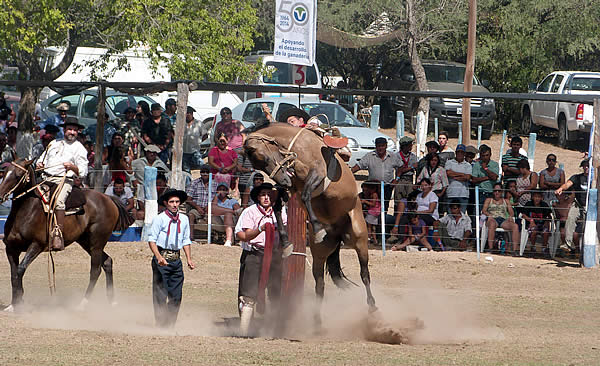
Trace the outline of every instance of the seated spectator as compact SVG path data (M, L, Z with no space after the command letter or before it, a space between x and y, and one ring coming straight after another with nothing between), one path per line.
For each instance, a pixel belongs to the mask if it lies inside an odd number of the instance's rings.
M40 136L40 141L33 146L32 151L32 156L35 160L40 157L46 149L50 142L54 140L56 136L59 131L59 128L53 125L47 125L44 134ZM2 160L5 160L4 151L2 154ZM79 133L78 136L79 138Z
M112 137L110 145L104 147L102 156L102 160L103 164L107 164L111 161L114 149L121 148L125 152L125 156L129 157L129 162L133 161L133 151L129 147L129 146L124 144L125 139L123 135L119 132L115 132Z
M226 135L222 133L217 140L217 145L210 149L208 156L208 164L210 165L213 176L216 181L226 183L227 187L229 187L234 174L236 172L238 156L236 152L228 146L228 139Z
M247 190L247 187L252 184L252 178L254 175L255 171L249 158L242 148L241 151L238 155L237 165L236 170L238 174L238 188L243 207L248 207L243 204L248 201L249 194L249 190Z
M16 154L15 150L9 143L8 137L5 133L0 133L0 153L1 159L0 164L4 164L5 163L14 161L16 158Z
M192 225L198 223L198 221L205 218L208 213L208 203L212 201L216 194L216 182L212 181L211 193L210 200L209 197L209 174L210 170L207 164L200 167L200 177L191 182L191 184L187 187L186 192L188 196L187 203L191 206L191 210L188 211L188 216Z
M168 146L171 141L170 138L172 129L170 121L162 113L162 107L157 103L153 103L151 107L151 118L145 121L144 122L142 128L142 136L145 142L156 146L159 150L158 157L166 164L169 155Z
M242 147L243 143L243 136L241 132L244 128L241 122L237 120L232 120L232 112L230 108L225 107L220 110L221 120L217 124L215 130L215 143L218 144L218 140L223 133L226 136L229 148L233 150L237 149Z
M516 180L519 175L520 175L520 171L517 166L518 162L522 160L527 160L527 157L523 155L519 152L522 146L522 138L516 136L511 139L510 145L512 149L502 156L501 161L502 169L504 174L503 181Z
M519 169L520 173L516 180L516 191L519 198L517 203L521 206L525 206L527 202L531 200L531 192L537 188L538 181L538 177L535 172L531 172L530 167L528 160L524 159L517 162L517 168Z
M433 249L427 240L427 235L429 228L423 219L421 218L422 216L411 213L408 216L409 223L408 228L408 236L402 243L398 245L394 245L392 248L393 251L397 251L401 250L405 248L409 245L421 245L425 247L430 251Z
M427 157L431 154L435 153L438 154L439 150L439 145L437 142L432 140L432 141L427 142L425 145L427 150L427 154L422 158L418 161L418 163L416 171L417 176L419 176L424 167L426 166L428 162Z
M108 163L108 167L111 174L111 181L115 181L117 179L124 181L124 182L128 180L128 176L133 174L131 163L131 156L125 156L125 151L123 146L116 146L112 149L111 158Z
M212 214L215 221L215 225L221 225L225 227L226 240L224 245L230 247L233 243L233 230L235 226L240 208L241 208L237 200L229 197L229 186L224 182L220 182L217 187L217 193L212 202ZM257 197L252 197L255 202Z
M134 208L133 192L130 188L125 186L125 182L120 178L116 178L111 185L108 186L105 192L106 195L113 196L119 199L123 204L126 208L128 212L132 212Z
M423 178L420 182L421 193L418 194L416 198L417 206L417 213L425 222L428 226L433 227L434 231L433 235L436 243L441 244L438 230L438 222L439 218L438 207L438 198L436 194L432 192L432 186L431 181L427 178Z
M365 221L367 224L369 243L373 244L377 244L377 238L376 227L379 223L379 219L381 216L381 203L379 194L377 189L378 185L368 184L365 182L361 185L362 189L362 193L361 202L364 208L366 208L365 215Z
M252 205L259 202L254 202L250 196L250 193L254 187L258 187L264 183L264 175L260 172L254 172L250 179L252 183L247 185L242 195L242 205L244 208Z
M564 184L566 180L564 170L556 167L557 161L556 155L551 153L547 155L546 162L548 167L539 173L539 187L544 191L544 201L550 205L552 201L556 200L558 199L554 192L557 189Z
M464 144L459 144L456 148L456 154L455 159L448 160L445 165L446 173L449 179L449 184L446 193L447 199L457 199L461 204L461 211L466 213L469 196L469 184L472 173L472 165L465 160L466 148Z
M470 217L466 214L460 211L460 202L456 200L451 200L449 206L449 213L440 219L440 230L442 242L445 248L447 248L466 250L469 247L467 243L472 234L472 223Z
M518 226L514 220L514 212L511 204L502 195L502 187L501 183L495 183L493 187L493 196L485 200L482 213L487 216L488 240L488 247L490 251L494 249L495 230L500 227L512 233L512 245L513 255L518 255L519 246L520 244L520 235Z
M137 159L132 162L133 178L132 184L136 191L136 198L143 202L145 198L143 186L144 182L144 170L145 166L156 167L159 171L166 172L169 170L163 161L157 158L160 150L156 145L147 145L145 148L144 157Z
M518 205L519 196L516 190L516 181L514 180L508 180L510 181L506 181L505 188L505 199L507 199L513 208L516 208ZM493 196L493 191L492 193L492 198Z
M389 239L394 242L395 236L398 235L400 241L403 241L405 236L408 234L408 213L416 213L417 209L417 205L416 198L420 191L414 191L406 198L404 198L397 202L395 208L395 220L394 225L391 231L392 238Z
M543 235L543 252L548 253L548 242L550 235L551 210L547 203L543 202L543 192L539 190L534 190L531 194L532 200L528 201L520 211L522 215L523 219L525 219L528 230L532 253L535 254L535 246L538 233Z
M423 178L427 178L431 181L433 190L439 198L443 197L449 184L449 183L445 168L440 166L440 160L438 154L435 152L429 154L424 158L427 162L418 177L416 182L420 182Z

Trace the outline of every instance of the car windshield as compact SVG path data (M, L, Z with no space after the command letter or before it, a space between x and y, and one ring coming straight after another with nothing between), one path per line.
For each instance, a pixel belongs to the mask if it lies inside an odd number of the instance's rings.
M441 65L425 64L423 66L425 70L427 81L432 82L443 82L456 83L463 84L465 75L465 66L449 65ZM473 79L473 85L480 85L476 77L475 76Z
M364 127L364 125L345 109L337 104L315 103L311 103L307 104L302 104L303 109L311 116L317 116L323 125L329 122L331 126L346 127Z

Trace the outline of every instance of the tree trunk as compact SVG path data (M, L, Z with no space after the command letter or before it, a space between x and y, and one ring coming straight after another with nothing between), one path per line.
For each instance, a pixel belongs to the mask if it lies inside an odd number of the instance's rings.
M30 159L33 145L35 143L33 134L35 107L40 90L39 88L27 87L20 88L21 94L21 99L19 107L18 120L18 130L16 152L17 156Z

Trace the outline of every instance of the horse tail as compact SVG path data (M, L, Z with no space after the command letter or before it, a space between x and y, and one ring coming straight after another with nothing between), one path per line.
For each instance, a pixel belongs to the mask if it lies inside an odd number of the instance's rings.
M120 231L125 230L135 222L135 218L128 212L126 208L121 201L117 198L113 196L109 196L118 209L119 214L118 219L113 230L116 231Z
M326 269L333 281L336 286L340 288L347 288L351 284L355 286L359 286L358 285L346 277L341 268L340 255L341 243L339 243L334 251L327 257L326 264Z

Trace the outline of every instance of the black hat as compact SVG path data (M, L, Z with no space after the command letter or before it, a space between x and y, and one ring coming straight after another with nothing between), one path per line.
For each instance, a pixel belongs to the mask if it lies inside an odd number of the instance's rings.
M438 142L431 140L433 141L428 141L425 145L427 148L431 147L435 147L437 151L438 149L439 151L440 146Z
M162 106L158 103L154 103L151 105L151 109L152 111L155 110L162 110Z
M310 118L309 114L305 111L299 108L294 107L286 110L280 115L280 120L279 122L287 123L288 118L292 116L298 117L299 118L303 118L304 122L306 123Z
M44 129L46 132L47 133L57 133L61 130L56 126L51 124L47 124L44 128Z
M387 144L387 139L383 137L377 137L374 142L375 142L375 145L382 144Z
M171 105L175 105L177 104L175 100L176 99L170 98L165 101L165 107Z
M256 203L258 203L258 196L261 190L267 190L271 191L272 195L271 196L272 202L276 198L277 192L277 191L271 183L263 183L260 185L255 187L251 190L250 195L251 199Z
M168 199L174 196L177 196L180 200L181 203L183 203L187 200L187 196L186 192L179 190L169 188L162 194L159 200L159 203L163 203L164 201L168 201Z
M187 111L185 112L189 113L193 113L197 111L193 108L194 107L189 106L187 106Z
M85 126L80 124L77 118L72 116L69 116L65 118L64 123L60 124L59 123L59 127L65 127L69 125L75 126L79 129L83 129L86 127Z
M582 160L580 164L580 167L589 166L589 158L585 158L587 159Z

